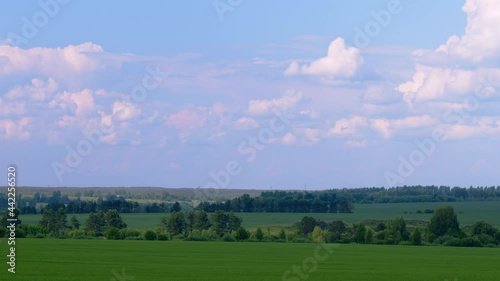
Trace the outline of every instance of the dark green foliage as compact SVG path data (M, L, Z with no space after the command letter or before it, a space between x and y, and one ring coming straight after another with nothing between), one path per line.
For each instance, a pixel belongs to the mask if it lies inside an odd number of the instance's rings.
M472 235L476 235L485 234L490 236L494 236L497 232L498 230L491 225L487 223L484 221L479 221L474 224L472 228Z
M181 209L180 203L176 201L173 206L172 206L170 210L172 213L176 212L180 212L182 208Z
M436 209L434 214L431 219L429 225L429 231L437 237L445 235L457 235L459 232L459 223L456 215L452 206L446 206L444 207L440 207Z
M74 229L79 229L81 225L79 221L78 220L74 214L71 218L70 223L71 227Z
M240 241L248 239L250 237L250 233L244 228L243 227L239 227L235 232L234 236L237 241Z
M211 220L212 228L216 233L218 235L221 237L226 233L229 231L229 222L228 215L226 214L222 211L216 211L213 215L212 213Z
M255 238L259 241L261 241L263 239L264 235L264 234L261 228L257 228L257 229L255 233Z
M353 241L356 243L360 243L361 244L365 243L366 226L362 223L356 226L355 227L355 233L353 237Z
M122 219L118 212L119 211L113 210L115 209L110 209L105 213L105 217L106 227L109 228L114 227L120 229L125 228L128 226L127 225Z
M314 227L318 225L318 220L309 216L306 216L302 218L298 225L298 230L299 230L301 234L306 235L310 233L314 230Z
M286 240L286 233L284 228L281 228L281 229L278 235L278 238L282 240Z
M413 245L418 246L422 244L422 236L420 231L419 228L416 228L412 234L410 238L410 243Z
M203 210L198 210L195 215L194 224L193 228L197 230L204 230L209 229L210 225L210 222L207 213Z
M119 229L115 227L108 228L105 232L104 236L109 240L118 240L122 239L122 237Z
M144 238L147 240L155 240L157 239L157 235L154 231L150 230L147 230L144 235Z
M175 236L180 234L184 234L186 230L187 224L185 218L185 216L183 212L175 212L171 214L171 215L168 219L167 224L167 228L168 232Z

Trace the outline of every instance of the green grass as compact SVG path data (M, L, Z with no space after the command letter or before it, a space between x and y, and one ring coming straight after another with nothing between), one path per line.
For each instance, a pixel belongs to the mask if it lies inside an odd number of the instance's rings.
M225 243L219 242L147 241L71 240L42 239L17 239L17 261L16 274L9 274L5 262L0 275L0 280L47 281L66 281L133 280L113 276L113 269L121 276L122 270L135 281L176 280L196 281L229 280L253 281L260 280L306 280L297 278L282 279L283 273L295 266L302 266L304 259L313 258L317 244L267 243ZM317 269L308 274L307 280L379 281L442 281L446 280L493 281L500 281L500 250L489 248L461 248L361 245L338 245L325 261L317 261ZM2 257L7 251L7 240L1 239L0 246ZM310 263L309 267L314 268L314 264ZM327 254L322 250L321 255Z
M249 229L254 229L258 227L287 226L299 221L303 217L307 215L327 221L336 220L343 220L348 223L357 223L365 219L380 219L384 220L402 216L406 219L429 220L432 214L416 214L417 210L434 209L439 206L450 205L454 207L461 225L471 225L480 220L484 220L500 228L500 202L496 201L491 202L464 202L442 203L403 203L381 204L359 204L355 205L354 213L350 214L330 214L294 213L238 213L237 215L243 217L243 226ZM141 213L137 214L122 214L124 220L128 225L129 228L145 229L154 229L158 223L161 216L167 216L170 214L152 214ZM24 223L36 224L40 219L42 215L22 215L21 218ZM82 224L86 220L87 214L76 214L77 217Z

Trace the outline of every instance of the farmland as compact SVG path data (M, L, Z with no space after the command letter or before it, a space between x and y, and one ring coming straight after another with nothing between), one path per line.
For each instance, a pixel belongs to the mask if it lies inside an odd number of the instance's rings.
M136 281L173 280L243 280L283 280L283 274L295 266L302 266L303 262L314 258L318 244L310 243L303 244L287 243L236 243L169 241L136 241L29 239L19 239L17 245L17 266L15 275L9 275L9 280L42 281L132 280ZM339 280L376 281L407 280L412 281L477 280L486 281L500 280L500 253L499 249L480 248L422 247L400 246L360 245L352 244L342 245L327 244L333 249L330 254L325 250L321 250L321 255L328 257L323 261L317 260L317 268L313 262L305 265L311 269L311 273L299 272L305 277L301 278L291 272L287 280ZM6 242L2 239L0 249L6 252ZM2 281L8 272L4 269L0 274Z
M456 202L444 203L440 202L422 203L398 203L376 204L356 204L353 214L307 213L238 213L243 219L243 227L250 229L254 229L258 227L287 226L299 221L303 217L307 215L323 220L329 221L334 220L342 220L348 223L357 223L365 219L378 219L382 220L391 219L397 216L402 216L408 220L422 220L426 221L430 219L431 214L418 214L417 210L434 209L439 206L450 205L454 207L461 225L471 225L475 222L481 220L486 221L495 226L500 227L500 203L496 201L488 201L484 202ZM168 216L168 213L132 213L130 214L122 214L123 219L127 223L129 228L146 229L154 229L158 223L161 216ZM40 220L41 215L22 215L21 218L24 223L35 224ZM76 216L81 223L85 221L87 214L76 214Z

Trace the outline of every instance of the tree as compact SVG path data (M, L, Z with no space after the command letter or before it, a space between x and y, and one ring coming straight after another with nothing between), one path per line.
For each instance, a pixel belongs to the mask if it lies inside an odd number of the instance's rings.
M364 239L367 244L373 243L374 235L374 231L372 229L368 228L367 227L365 234L365 239Z
M180 212L182 208L179 203L179 202L176 201L173 206L172 206L170 210L172 213L176 212Z
M284 240L286 240L286 233L284 228L282 227L278 235L279 239Z
M347 230L346 224L342 221L338 220L337 221L333 221L327 225L328 229L333 235L334 241L339 240L343 237L342 236Z
M235 232L234 236L237 241L240 241L245 240L249 238L250 234L245 228L241 227L239 227Z
M408 241L409 239L409 233L406 228L406 223L402 216L395 219L388 221L387 226L386 234L387 234L386 238L387 242L393 244L397 244L402 241Z
M104 216L104 212L100 211L96 213L90 213L85 223L85 231L88 232L92 232L97 236L101 236L105 230L106 226L106 222Z
M414 245L418 246L422 244L422 240L421 233L419 229L420 228L416 228L412 234L410 238L410 241L412 245Z
M472 235L476 235L485 234L493 237L496 234L497 230L493 226L489 224L484 221L479 221L474 224L472 228Z
M167 231L168 221L166 217L164 216L163 215L160 219L160 220L159 224L157 228L157 232L161 234L165 234Z
M188 232L192 232L194 227L195 217L195 212L191 210L186 213L186 219Z
M365 243L366 226L362 223L355 227L355 233L353 238L354 242L362 244Z
M169 218L167 222L167 228L169 232L173 235L177 235L182 234L186 231L186 226L187 226L185 218L184 213L180 212L174 212Z
M104 236L109 240L120 240L121 238L120 232L118 228L114 227L112 227L105 231L105 232Z
M73 215L70 220L71 227L74 229L79 229L80 225L81 225L79 221L78 220L75 215Z
M237 229L240 228L242 222L242 218L237 216L232 212L231 211L228 215L229 232Z
M128 226L127 225L122 219L120 215L117 210L113 209L109 209L105 214L105 220L107 229L108 228L115 227L119 229L125 228Z
M227 214L226 214L222 211L217 211L211 216L212 226L212 227L217 234L221 237L226 233L228 232L229 228L229 219Z
M306 235L310 233L314 230L314 227L318 225L318 220L309 216L306 216L302 218L302 219L299 223L298 228L301 234Z
M311 234L311 238L316 242L324 242L325 238L325 234L321 228L322 227L316 226L315 226Z
M256 232L255 233L255 238L260 241L262 240L264 235L262 230L261 228L257 228Z
M39 223L42 227L46 229L53 234L53 236L57 238L62 234L67 226L66 214L63 208L59 208L56 212L51 208L46 208L42 214L42 217Z
M207 213L203 210L200 210L196 212L195 216L194 225L194 229L199 230L205 230L209 228L210 226L210 221L209 221Z
M436 209L430 221L428 229L431 233L437 237L443 236L444 235L448 235L452 236L456 235L460 232L458 219L454 211L453 207L449 206L441 207Z

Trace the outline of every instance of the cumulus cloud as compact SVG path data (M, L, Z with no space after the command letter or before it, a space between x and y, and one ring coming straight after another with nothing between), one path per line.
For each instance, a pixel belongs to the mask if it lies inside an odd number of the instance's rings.
M235 121L234 124L235 129L240 130L249 130L258 128L259 126L258 122L252 118L248 117L242 117Z
M388 139L392 137L396 132L408 130L413 130L432 126L437 124L435 119L428 115L422 115L420 116L411 116L401 119L374 119L370 120L371 127L380 133L384 139Z
M247 112L253 115L261 115L272 114L276 109L280 112L287 112L297 106L297 105L301 100L303 96L301 92L292 91L288 91L287 94L280 98L268 100L251 100L250 99Z
M350 136L350 137L359 135L359 131L360 129L368 127L368 122L367 118L360 116L354 116L350 118L343 118L336 121L333 128L328 131L328 136L334 136L343 137Z
M86 89L79 92L64 92L50 103L51 107L57 106L78 116L86 115L95 111L95 104L92 90Z
M9 75L19 73L36 73L45 75L51 77L58 77L63 78L70 73L77 74L93 71L104 67L98 59L88 54L102 53L103 49L101 46L88 42L80 45L70 45L64 48L46 48L40 47L28 49L23 49L6 45L0 45L0 74L5 75Z
M127 121L133 119L138 116L141 112L141 109L136 105L131 103L125 102L120 102L115 102L113 105L113 118L119 121Z
M201 128L206 125L208 119L208 115L206 107L200 106L189 109L184 109L177 112L169 115L165 120L165 125L169 127L173 127L180 130L188 130L192 129Z
M36 78L31 80L31 85L22 85L14 87L8 91L5 95L6 98L11 99L17 99L26 98L37 101L43 101L55 94L58 89L58 83L52 78L50 78L46 81Z
M439 47L436 52L444 54L453 58L470 61L476 63L482 62L489 59L500 57L499 53L500 49L500 28L498 28L498 20L500 17L500 2L496 0L467 0L462 9L467 15L467 25L464 34L460 37L455 35L450 37L447 42Z
M11 102L7 102L3 101L0 97L0 115L6 116L23 115L25 112L25 102L19 101Z
M326 56L316 60L307 65L301 65L296 61L292 62L285 71L285 75L302 75L321 76L331 78L348 78L354 76L359 67L363 61L358 49L354 47L346 47L343 38L339 37L330 43L327 54Z
M24 117L18 120L6 119L0 119L0 140L29 140L31 136L30 127L32 126L33 122L32 118Z

